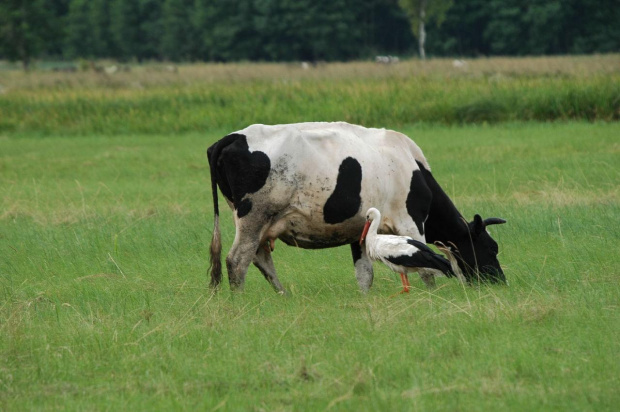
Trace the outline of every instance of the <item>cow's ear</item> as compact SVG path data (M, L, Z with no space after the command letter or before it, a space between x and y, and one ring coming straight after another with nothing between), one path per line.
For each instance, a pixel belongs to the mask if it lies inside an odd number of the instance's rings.
M480 215L476 214L473 221L470 225L471 231L473 235L477 236L484 231L485 224L484 223Z

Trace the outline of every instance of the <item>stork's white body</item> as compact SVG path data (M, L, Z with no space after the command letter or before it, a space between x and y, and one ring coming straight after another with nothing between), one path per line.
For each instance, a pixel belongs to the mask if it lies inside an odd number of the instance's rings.
M372 237L370 232L366 239L366 249L369 256L372 260L381 262L393 271L399 273L404 273L417 272L422 267L409 267L392 263L386 258L389 256L393 257L406 256L411 256L422 251L406 241L414 239L404 236L374 234Z

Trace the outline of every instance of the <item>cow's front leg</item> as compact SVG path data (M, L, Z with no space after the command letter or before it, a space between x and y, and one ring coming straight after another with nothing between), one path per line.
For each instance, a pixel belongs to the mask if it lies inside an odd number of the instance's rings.
M356 242L351 244L351 248L355 269L355 273L361 292L367 293L372 285L374 276L372 262L368 257L364 247L360 246L358 242Z
M256 267L257 267L267 280L271 284L275 291L282 294L286 293L278 278L276 272L271 255L271 250L267 247L259 247L253 262Z

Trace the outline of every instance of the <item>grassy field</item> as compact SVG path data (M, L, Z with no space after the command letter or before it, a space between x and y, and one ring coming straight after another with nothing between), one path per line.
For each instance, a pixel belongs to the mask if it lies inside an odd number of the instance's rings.
M437 290L427 291L419 279L413 279L414 291L409 296L388 297L400 289L398 276L377 264L375 285L367 296L359 294L347 248L308 252L277 243L274 258L290 297L276 296L259 273L252 268L243 294L231 295L227 288L213 296L207 289L207 248L212 218L205 148L225 132L171 135L2 136L1 145L0 283L0 410L497 410L614 410L620 401L618 360L620 320L617 246L620 235L618 123L508 124L494 126L410 126L403 129L424 148L435 174L465 215L503 216L510 222L494 230L510 287L462 287L452 280L440 279ZM229 211L221 219L226 250L234 234Z
M291 65L181 65L176 73L154 64L115 74L0 71L0 411L43 410L248 410L252 411L343 410L615 410L620 402L620 289L617 251L620 238L620 122L620 55L612 56L471 60L465 68L453 68L451 60L412 61L389 67L367 63L331 64L307 70ZM274 260L289 297L276 296L255 268L250 269L244 294L210 293L207 287L207 258L213 215L205 148L226 134L251 122L289 122L300 120L347 120L371 126L395 128L410 135L424 149L436 177L468 219L475 213L506 218L509 222L492 230L510 286L463 287L453 280L439 279L436 290L428 290L414 277L412 294L389 298L401 288L398 276L378 264L372 292L364 296L358 291L348 247L312 252L276 244ZM229 210L221 218L225 253L235 236Z
M620 120L620 54L602 56L514 59L503 58L470 60L462 67L454 67L450 59L412 60L389 66L371 63L328 64L305 70L298 65L254 64L216 65L211 64L180 66L175 72L167 71L165 66L147 65L111 75L95 72L68 73L3 71L0 80L0 132L60 135L202 132L206 130L237 130L253 123L271 124L313 120L340 120L377 127L398 127L419 122L452 125L484 122L570 120Z

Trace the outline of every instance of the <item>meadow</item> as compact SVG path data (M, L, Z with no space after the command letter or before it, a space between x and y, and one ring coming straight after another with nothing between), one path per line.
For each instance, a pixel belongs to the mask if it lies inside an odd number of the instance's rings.
M0 80L0 132L60 135L203 132L207 130L237 130L253 123L275 124L316 120L341 121L378 127L400 127L415 123L454 125L488 122L571 120L620 121L620 54L593 57L503 58L470 60L460 67L455 67L453 60L407 61L394 65L381 65L371 62L326 64L305 70L298 64L203 64L175 66L147 65L111 74L89 71L73 73L4 71ZM101 70L118 66L101 64Z
M1 72L0 110L0 410L311 410L614 410L620 402L620 319L617 245L620 238L620 197L618 55L586 58L471 60L466 73L455 73L450 61L408 62L390 68L361 63L325 66L306 71L287 65L186 66L171 74L159 68L140 67L114 77L93 73ZM400 289L399 277L376 263L373 289L364 296L357 288L348 247L310 252L276 243L274 261L289 296L277 296L257 270L251 267L243 294L232 294L226 285L216 295L208 289L207 258L213 218L206 147L246 121L332 120L348 112L344 120L401 130L421 145L439 182L468 219L475 213L506 218L509 223L492 228L509 286L464 286L442 277L433 291L412 276L413 293L390 297ZM451 109L475 103L486 96L494 102L511 95L520 107L506 106L501 117L450 118ZM231 212L225 209L220 218L225 252L234 238ZM546 107L545 102L558 108L545 119L521 113L527 107ZM407 118L430 108L438 115L425 119ZM573 113L563 95L573 98ZM383 89L377 100L364 100ZM393 105L382 109L393 92ZM217 106L219 92L225 104ZM410 97L408 90L424 94Z

